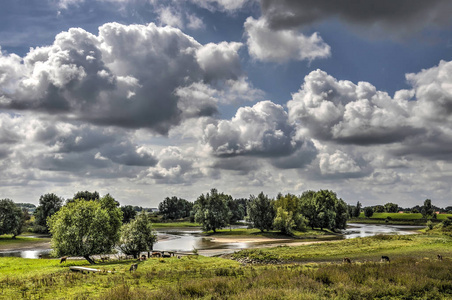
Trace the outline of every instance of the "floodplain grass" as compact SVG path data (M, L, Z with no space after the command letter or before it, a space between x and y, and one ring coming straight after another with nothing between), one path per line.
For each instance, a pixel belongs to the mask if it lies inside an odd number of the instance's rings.
M196 256L187 256L180 258L153 258L139 263L138 270L131 273L128 269L133 260L111 261L90 266L99 269L114 271L114 273L98 273L82 274L69 271L68 265L88 265L85 260L68 260L67 266L54 259L40 259L0 258L0 299L452 299L452 237L438 234L423 234L407 236L379 236L292 247L284 246L280 247L241 251L236 253L237 257L253 257L253 255L264 255L263 264L242 264L238 261L223 258ZM382 254L391 257L391 263L378 262ZM264 263L276 257L282 263L275 265ZM345 256L352 258L352 264L344 264L341 259ZM436 259L437 254L444 256L442 262Z
M152 224L153 228L169 228L176 227L174 228L191 227L189 228L196 227L201 227L201 225L197 223L185 222L155 222Z
M374 213L370 219L387 219L388 217L394 220L418 220L422 219L422 214L420 213ZM438 220L444 220L448 218L452 218L452 214L436 214L437 221ZM359 218L365 218L364 213L361 213ZM428 219L430 220L433 218L429 217Z
M254 228L236 228L230 229L224 228L216 231L216 233L210 232L204 233L209 236L215 236L220 237L224 236L229 238L238 237L260 237L276 239L314 239L320 237L326 237L335 236L339 234L327 229L322 230L318 229L313 229L315 230L308 229L305 231L293 231L292 235L283 234L279 231L272 230L263 232L258 229Z

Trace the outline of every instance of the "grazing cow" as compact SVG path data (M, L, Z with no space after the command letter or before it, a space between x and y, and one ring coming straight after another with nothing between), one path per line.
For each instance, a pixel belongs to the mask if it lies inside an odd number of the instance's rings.
M438 260L442 261L443 259L442 255L440 254L438 254L437 257Z
M42 259L43 257L42 253L41 255L40 253L38 256L39 259Z
M347 257L346 257L344 258L343 259L343 263L347 263L351 264L351 259Z
M181 259L181 256L179 255L176 257L179 259Z
M60 264L64 262L66 262L67 258L67 256L63 256L65 257L61 257L60 262Z
M381 258L381 262L390 262L390 260L388 256L382 256Z
M129 272L136 271L138 266L138 264L136 263L134 264L132 264L129 270Z
M146 255L142 255L140 258L140 261L145 261L146 259Z
M163 251L162 257L165 258L170 258L171 256L171 254L165 254Z
M161 257L162 254L159 252L152 252L152 257Z

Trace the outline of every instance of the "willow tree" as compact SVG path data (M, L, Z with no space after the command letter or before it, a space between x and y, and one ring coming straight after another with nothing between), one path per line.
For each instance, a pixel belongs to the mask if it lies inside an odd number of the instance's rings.
M157 234L153 228L152 225L151 219L148 213L142 211L136 218L129 223L124 224L121 229L121 234L119 242L118 247L124 254L129 255L133 255L136 259L140 253L144 251L148 251L148 258L149 256L149 252L153 250L153 245L157 240Z
M95 263L91 256L99 254L111 253L114 247L117 243L120 237L119 232L122 222L122 211L117 207L117 203L111 196L107 195L99 200L91 201L87 201L78 199L71 202L64 206L48 220L49 229L52 235L52 248L56 256L82 256L91 264Z

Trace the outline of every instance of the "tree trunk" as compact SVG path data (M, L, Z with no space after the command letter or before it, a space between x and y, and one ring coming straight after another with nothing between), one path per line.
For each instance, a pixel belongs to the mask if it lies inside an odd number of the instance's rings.
M87 255L88 256L84 256L85 259L91 264L95 264L95 261Z

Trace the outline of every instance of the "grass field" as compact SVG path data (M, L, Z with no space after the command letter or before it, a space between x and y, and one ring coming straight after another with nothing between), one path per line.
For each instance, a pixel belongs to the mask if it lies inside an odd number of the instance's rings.
M247 258L260 264L242 264L238 261L230 259L197 256L175 257L164 259L154 258L140 263L137 272L129 273L128 268L133 261L112 261L95 265L99 269L114 271L114 273L100 273L82 274L69 271L68 265L88 265L85 260L71 260L61 266L57 259L42 259L0 258L0 299L376 299L452 299L452 240L450 236L435 234L409 236L380 236L292 247L280 247L241 251L233 255L237 259ZM380 255L389 255L391 263L379 263ZM350 257L353 263L344 265L341 261L344 256ZM437 253L443 254L443 262L436 259ZM267 262L277 260L276 266Z
M175 228L184 227L200 227L201 225L197 223L183 222L169 222L165 223L153 223L153 227L156 228L166 228L177 227Z

